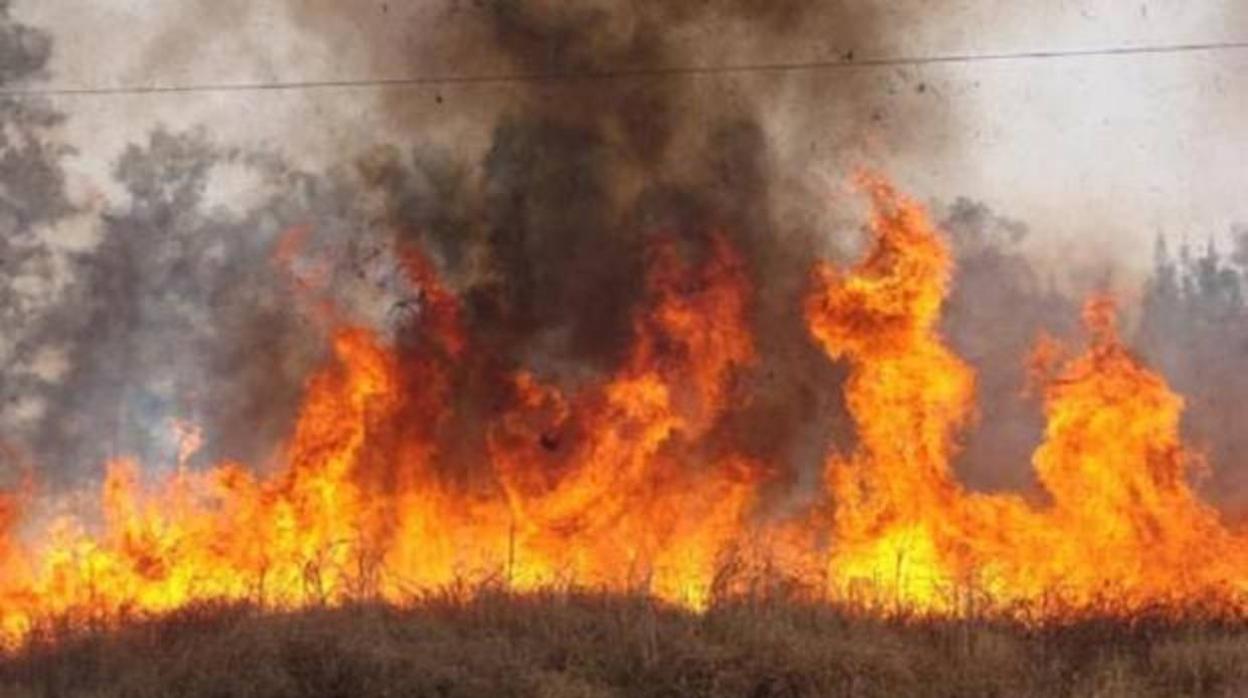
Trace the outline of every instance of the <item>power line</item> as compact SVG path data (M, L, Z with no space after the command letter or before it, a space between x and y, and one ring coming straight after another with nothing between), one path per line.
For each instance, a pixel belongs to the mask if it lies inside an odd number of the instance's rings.
M851 52L836 59L802 62L761 63L712 66L644 67L577 72L551 72L416 76L402 78L324 80L98 87L24 87L0 88L0 97L57 97L250 92L361 88L416 87L424 86L592 81L637 78L693 77L732 74L807 72L828 70L1020 61L1027 61L1231 51L1248 49L1248 40L1239 41L1061 50L1049 50L971 54L952 54L912 57L855 58Z

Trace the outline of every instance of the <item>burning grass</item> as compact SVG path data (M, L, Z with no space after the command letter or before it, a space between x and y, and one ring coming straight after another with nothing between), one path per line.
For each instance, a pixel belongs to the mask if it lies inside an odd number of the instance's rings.
M857 609L855 624L921 639L962 632L966 644L991 629L1021 657L1031 657L1035 629L1100 627L1098 617L1120 618L1106 637L1133 637L1139 627L1204 628L1248 617L1248 531L1228 525L1189 485L1189 472L1200 462L1179 437L1183 401L1120 340L1111 299L1094 297L1086 306L1087 346L1073 351L1041 341L1031 364L1048 427L1033 460L1041 496L974 492L959 482L952 467L962 437L974 420L975 372L946 345L937 324L954 270L947 247L922 208L879 178L862 178L872 201L871 249L852 269L818 265L803 310L812 340L849 372L842 390L857 444L828 452L821 487L810 506L781 513L768 508L764 494L787 464L760 462L723 436L742 377L758 359L749 319L753 286L742 254L723 236L711 236L705 255L685 254L672 238L655 238L646 268L646 300L633 316L634 335L615 370L572 389L522 369L475 374L466 367L476 343L456 295L439 281L430 260L412 250L404 269L421 294L421 311L401 343L338 321L331 307L322 311L334 328L334 359L310 380L297 424L282 455L269 471L228 462L202 470L186 464L199 439L187 428L175 470L159 478L126 459L111 464L100 494L100 523L72 511L43 530L21 530L24 491L0 502L0 574L0 636L32 657L40 647L60 647L50 657L72 652L82 628L122 627L115 641L123 644L210 604L242 604L307 614L260 619L243 612L242 628L287 627L306 617L338 624L356 614L319 611L385 601L415 626L497 604L479 591L497 586L538 597L511 597L504 605L558 609L572 602L547 590L585 587L629 598L639 590L670 608L644 603L654 634L665 617L664 637L698 637L728 610L742 606L783 628L817 602ZM962 666L972 674L997 663L971 654L930 660L908 640L884 643L905 667ZM782 665L790 659L765 646L733 649L739 639L727 633L712 654L739 663L756 651ZM486 381L498 405L459 415L474 380ZM412 600L450 587L458 609ZM825 672L803 680L823 694L839 690ZM522 653L516 666L548 666L549 661ZM787 598L780 611L746 600ZM704 679L718 670L696 665L686 668ZM621 602L598 600L612 614Z
M640 595L576 592L511 594L486 590L467 598L455 593L427 597L410 607L364 604L281 613L243 604L194 604L157 618L136 618L120 626L94 626L88 623L46 623L0 661L0 693L17 698L52 696L134 697L281 696L552 696L1236 696L1248 691L1248 623L1163 613L1031 623L1016 619L865 613L843 606L766 599L718 604L699 614Z

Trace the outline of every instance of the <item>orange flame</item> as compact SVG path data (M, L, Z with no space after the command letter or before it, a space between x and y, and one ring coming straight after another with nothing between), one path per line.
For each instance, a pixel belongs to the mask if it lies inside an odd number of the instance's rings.
M836 506L834 547L829 575L847 595L866 588L875 599L933 610L955 610L968 601L962 592L984 592L978 602L1002 606L1051 600L1073 610L1106 603L1121 611L1213 600L1239 608L1248 585L1248 538L1225 530L1214 511L1196 500L1186 478L1191 458L1178 437L1182 400L1127 350L1116 333L1112 300L1094 297L1087 305L1084 319L1092 340L1085 354L1057 367L1059 353L1050 339L1042 341L1036 353L1048 427L1033 462L1049 503L1031 507L1019 497L968 493L955 479L950 466L960 432L971 422L974 381L970 369L947 349L935 329L951 272L950 255L920 206L899 195L884 181L866 176L862 182L874 201L873 252L845 278L825 264L816 271L816 288L806 306L811 331L832 357L847 357L853 369L846 390L849 409L857 424L860 444L854 454L829 459L827 481Z
M419 321L393 345L368 329L341 325L333 332L333 360L309 381L301 411L279 468L263 474L229 462L200 472L184 467L199 445L198 431L181 424L177 470L164 478L148 475L130 459L109 464L100 496L100 520L70 515L20 531L29 493L0 496L0 632L17 640L47 617L115 621L131 614L163 613L202 600L252 601L282 608L377 598L400 604L434 590L493 583L521 591L572 585L646 593L693 608L757 588L750 575L775 575L812 595L940 613L957 613L971 604L1004 612L1057 599L1043 614L1213 602L1221 612L1241 612L1248 585L1248 538L1225 527L1188 487L1188 470L1195 461L1178 437L1182 400L1128 351L1116 333L1112 301L1095 297L1084 311L1090 346L1074 359L1046 339L1033 357L1033 379L1043 397L1048 428L1034 461L1044 501L969 492L953 476L959 440L974 421L974 373L943 342L937 327L952 274L951 254L923 210L876 176L859 178L873 204L870 253L850 271L819 264L804 311L811 333L831 359L847 361L846 403L858 429L855 449L829 455L825 473L827 504L779 521L762 509L760 491L777 465L753 462L717 440L716 427L739 399L737 378L756 361L750 327L751 285L744 260L724 236L714 236L704 259L691 259L668 238L651 245L645 301L633 317L633 343L613 375L568 389L521 370L508 378L499 412L483 415L485 444L475 451L456 442L456 403L474 348L456 297L441 281L431 260L410 249L402 255ZM294 239L277 256L288 263Z

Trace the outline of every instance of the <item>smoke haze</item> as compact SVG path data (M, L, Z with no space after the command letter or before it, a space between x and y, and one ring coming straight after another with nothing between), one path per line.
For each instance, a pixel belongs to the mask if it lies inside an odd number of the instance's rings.
M74 200L60 134L67 114L43 100L0 100L5 137L0 165L0 317L8 331L0 346L0 438L53 482L73 483L113 456L132 453L154 464L172 462L171 419L189 420L205 428L204 461L226 458L264 465L289 429L308 373L324 359L325 325L317 319L317 300L330 299L349 319L397 334L418 298L399 273L398 252L411 245L427 251L466 304L467 322L484 353L459 379L470 413L487 412L501 376L523 366L572 388L618 365L632 331L631 312L641 297L645 248L655 235L675 235L684 257L703 259L712 234L722 232L744 251L757 298L751 311L761 362L737 387L742 397L717 428L746 454L791 465L787 479L811 485L829 445L848 450L854 439L840 403L841 371L811 344L799 313L813 261L829 256L848 261L857 251L860 209L840 186L819 179L887 150L917 161L939 162L973 146L971 119L940 75L918 70L822 74L628 75L629 71L774 61L798 37L820 37L818 59L852 63L868 53L905 52L906 38L938 12L913 2L904 10L852 3L722 1L690 3L541 2L347 3L318 0L257 9L249 3L197 7L194 21L172 22L130 70L141 76L157 63L185 73L201 58L203 34L259 44L245 24L280 16L300 35L299 55L320 68L341 63L358 73L331 77L438 75L531 76L542 79L384 91L374 98L343 90L334 99L361 102L377 132L345 125L315 166L278 147L233 144L230 124L153 128L107 163L108 186L120 193L100 205ZM1074 338L1080 287L1068 284L1065 264L1037 266L1027 253L1037 231L970 200L958 200L941 211L961 265L943 330L979 372L980 426L968 436L959 466L970 485L1013 490L1030 485L1030 457L1042 425L1037 404L1025 397L1023 359L1040 332ZM1190 426L1222 464L1241 452L1206 392L1226 385L1179 361L1190 333L1143 328L1142 347L1196 397ZM0 4L0 81L11 84L44 80L59 47L47 30L18 21ZM1201 346L1220 347L1198 365L1234 374L1245 359L1238 339L1200 335ZM820 129L813 135L793 108L817 94ZM292 231L303 231L294 260L274 261ZM79 237L48 236L72 224Z

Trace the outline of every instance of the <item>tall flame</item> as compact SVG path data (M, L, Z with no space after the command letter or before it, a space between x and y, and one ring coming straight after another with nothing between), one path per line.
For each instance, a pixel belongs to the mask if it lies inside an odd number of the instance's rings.
M956 481L950 466L959 435L973 419L974 380L971 370L946 347L935 328L951 272L950 254L920 207L876 177L861 178L873 201L873 250L847 277L822 264L806 309L811 331L832 358L847 357L853 370L845 391L860 443L853 454L829 458L826 478L834 505L836 542L828 573L845 594L866 588L874 599L939 610L955 610L969 601L1003 606L1049 600L1071 610L1106 604L1123 611L1204 601L1241 605L1248 586L1248 538L1225 530L1214 511L1194 498L1186 472L1193 459L1178 436L1182 400L1125 348L1115 329L1113 301L1102 296L1089 301L1083 317L1092 341L1084 354L1061 365L1039 366L1048 429L1033 462L1048 502L1033 507L1017 496L971 494ZM1036 355L1052 365L1057 348L1046 339Z
M419 293L419 322L394 343L363 327L339 326L332 336L333 359L308 382L302 409L279 466L264 472L227 462L200 472L185 466L199 444L199 432L180 423L178 466L161 478L124 458L108 465L97 519L69 514L23 531L21 514L33 500L28 487L0 497L0 631L17 640L46 618L117 620L132 614L162 613L204 600L252 601L285 608L371 598L403 603L431 591L494 583L521 591L572 585L646 593L693 608L755 588L751 575L774 575L818 597L953 614L971 604L1004 612L1024 607L1050 615L1099 609L1120 612L1203 603L1227 613L1243 611L1248 584L1248 536L1228 529L1188 486L1194 457L1179 440L1182 399L1127 350L1115 329L1113 301L1094 297L1084 310L1090 345L1073 359L1051 341L1040 342L1032 362L1049 426L1033 461L1042 491L1035 497L971 493L957 481L952 467L961 437L974 421L975 374L945 343L937 328L953 271L951 255L923 209L876 176L859 178L873 205L870 252L850 271L820 263L803 310L812 336L832 360L847 362L846 405L857 426L857 445L826 459L826 503L786 518L767 514L760 492L778 465L754 462L718 439L716 429L741 396L737 379L756 362L750 327L751 285L745 262L724 236L714 236L703 259L662 237L650 247L645 301L634 315L632 344L614 374L569 388L519 370L497 389L504 407L481 415L484 445L465 449L455 423L475 340L463 323L459 301L420 252L403 253L406 275Z

